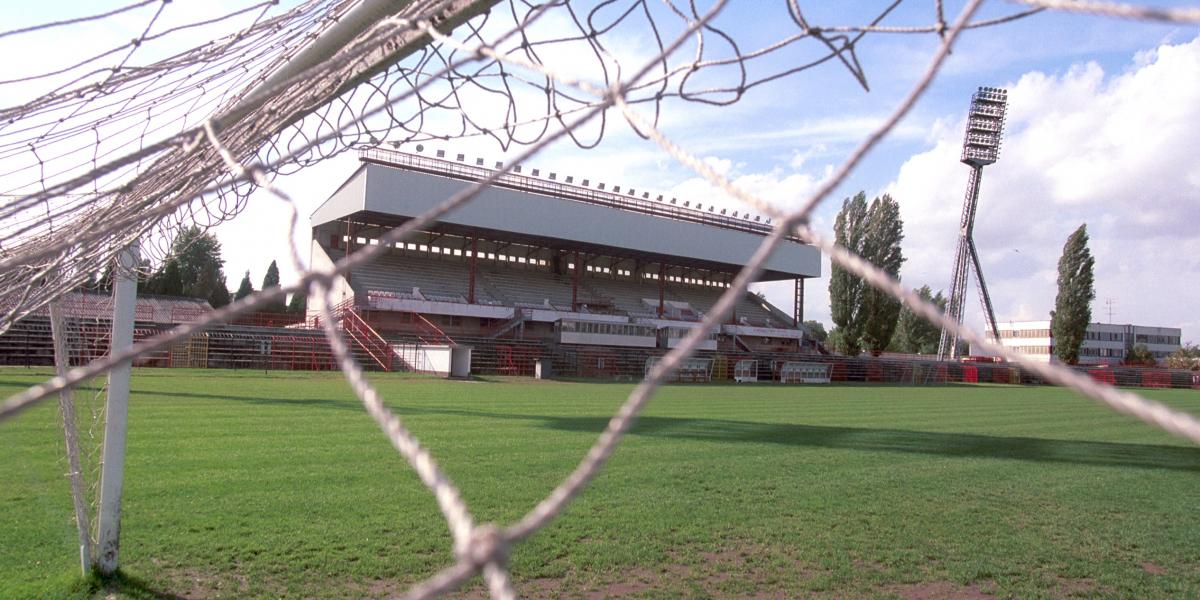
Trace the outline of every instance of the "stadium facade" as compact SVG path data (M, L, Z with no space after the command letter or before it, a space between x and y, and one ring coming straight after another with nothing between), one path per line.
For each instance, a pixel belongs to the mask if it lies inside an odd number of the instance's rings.
M339 278L331 288L335 312L352 342L396 349L412 344L516 345L541 358L581 347L607 348L648 360L674 346L704 317L771 229L770 220L589 177L516 167L471 201L387 250L380 258ZM374 148L360 151L361 165L312 215L311 261L314 268L326 267L364 244L377 244L381 236L497 171L482 160L430 152L411 152ZM802 327L804 281L821 275L818 249L788 238L768 261L758 281L793 280L797 294L791 312L779 309L752 292L740 297L732 316L708 334L703 351L745 353L815 353ZM310 318L318 317L320 298L309 301Z
M1084 340L1080 350L1079 363L1087 365L1115 365L1123 363L1135 345L1145 345L1158 363L1180 348L1181 338L1181 329L1177 328L1120 324L1091 323L1087 327ZM1035 360L1049 362L1053 354L1053 342L1050 320L1035 321L1011 321L998 323L999 338L1003 346L1026 355Z

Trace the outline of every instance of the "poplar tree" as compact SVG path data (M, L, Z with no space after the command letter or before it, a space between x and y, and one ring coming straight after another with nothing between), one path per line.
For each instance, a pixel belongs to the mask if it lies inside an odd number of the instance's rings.
M848 356L857 356L860 352L861 320L858 313L861 305L864 282L834 262L831 267L829 289L831 308L831 318L839 335L830 337L837 351ZM835 243L854 253L862 255L866 229L867 203L864 191L845 201L834 222Z
M1086 329L1091 320L1090 303L1095 298L1094 285L1094 260L1088 247L1088 236L1085 223L1068 237L1058 264L1058 291L1054 309L1051 313L1051 330L1053 338L1054 354L1062 363L1077 364L1080 348L1084 340Z
M839 334L829 336L838 351L849 356L856 356L865 347L877 356L884 350L894 334L901 306L898 300L869 286L862 279L834 263L831 268L830 287L831 317ZM898 203L888 195L875 198L868 207L864 192L859 192L855 197L846 199L835 221L835 238L836 242L894 277L898 277L900 268L904 260L900 245L903 238L903 224L900 218Z
M903 223L900 217L898 203L886 194L873 200L867 214L867 230L863 257L895 279L898 279L901 266L904 261L901 245L903 238ZM885 350L895 331L902 306L899 300L889 294L863 283L862 296L862 330L861 343L873 356L878 356Z

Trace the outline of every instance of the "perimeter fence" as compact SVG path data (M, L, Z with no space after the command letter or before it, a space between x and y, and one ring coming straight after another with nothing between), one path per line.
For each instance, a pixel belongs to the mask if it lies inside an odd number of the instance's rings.
M986 383L1024 385L1046 385L1044 378L1016 363L935 361L934 357L855 357L787 352L735 352L699 350L693 356L711 363L709 381L723 383L748 380L744 373L740 378L735 367L741 361L753 362L757 382L785 382L782 372L789 363L824 366L830 382L926 385L957 383ZM229 329L217 328L193 334L159 350L139 356L133 364L142 367L315 371L338 370L336 357L321 329L244 327L235 326ZM558 345L532 340L455 336L454 344L472 348L471 375L534 377L539 361L547 360L553 377L637 382L647 376L647 361L664 358L666 350L580 345ZM1076 365L1070 369L1105 384L1130 388L1200 389L1200 371L1144 366L1108 365ZM47 366L55 364L50 321L29 317L0 336L0 365ZM105 321L74 325L71 364L85 364L107 356L109 323ZM417 336L394 335L387 338L396 348L419 349L431 345ZM411 358L392 365L392 370L430 372L430 368ZM167 328L139 327L133 331L137 342L163 332ZM360 348L350 345L361 365L371 370L381 370ZM269 315L247 321L271 321ZM696 381L673 376L672 381Z

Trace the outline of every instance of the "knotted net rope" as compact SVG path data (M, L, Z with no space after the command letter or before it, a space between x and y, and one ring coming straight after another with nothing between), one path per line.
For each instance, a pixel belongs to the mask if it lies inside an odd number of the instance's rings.
M982 0L971 0L952 21L934 0L927 25L890 26L887 19L906 0L896 0L852 23L815 24L797 0L781 0L775 7L790 20L790 31L762 47L744 48L745 32L727 26L720 16L730 10L725 0L704 7L675 1L617 0L586 6L574 1L418 0L377 1L313 0L283 7L268 1L204 20L173 20L174 3L145 0L112 11L0 33L0 42L117 20L138 21L140 35L123 44L42 72L0 81L0 93L38 88L30 100L0 112L0 331L102 272L118 250L138 242L151 264L162 261L176 233L186 226L210 227L237 216L257 189L284 203L293 234L300 220L293 200L274 179L364 145L487 138L516 154L498 170L325 269L306 269L294 243L289 254L301 276L293 285L268 289L14 395L0 407L0 421L138 356L295 293L327 297L334 279L377 259L386 248L471 200L498 178L556 141L567 139L582 149L596 147L618 120L731 196L774 218L774 228L698 327L648 372L579 464L551 494L514 524L477 524L455 486L384 400L352 357L325 301L323 327L348 384L386 436L434 495L453 537L455 562L407 592L411 598L436 597L480 573L495 598L516 596L506 563L510 547L545 527L595 477L659 386L695 351L707 330L724 321L780 241L792 235L823 250L836 263L901 301L918 315L1057 384L1179 436L1200 443L1200 420L1057 365L1033 363L953 321L885 273L810 228L810 215L915 105L941 68L957 39L971 30L1008 24L1046 9L1180 23L1200 23L1200 11L1063 0L1029 0L996 18L976 19ZM663 112L687 103L733 105L754 89L828 63L840 65L865 89L870 83L856 50L871 35L937 36L938 44L925 72L890 114L797 209L782 210L727 180L663 133L658 124ZM630 30L651 41L652 52L628 57L619 37ZM564 65L551 59L566 49L588 63ZM207 41L178 50L197 34Z

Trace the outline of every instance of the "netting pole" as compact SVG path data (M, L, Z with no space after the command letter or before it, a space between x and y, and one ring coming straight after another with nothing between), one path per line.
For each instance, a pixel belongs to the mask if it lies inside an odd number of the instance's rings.
M60 392L59 403L69 467L69 476L79 538L79 548L82 572L86 575L91 566L91 554L90 521L84 491L79 446L79 440L72 388L68 387ZM54 300L49 306L56 372L59 377L64 376L69 367L69 356L66 341L67 332L60 300Z
M100 485L99 530L97 543L99 551L98 566L102 575L111 575L118 567L121 502L130 382L131 360L118 363L109 373L105 431ZM136 281L137 247L134 243L118 252L113 285L113 314L110 353L115 354L132 347L136 296Z

